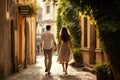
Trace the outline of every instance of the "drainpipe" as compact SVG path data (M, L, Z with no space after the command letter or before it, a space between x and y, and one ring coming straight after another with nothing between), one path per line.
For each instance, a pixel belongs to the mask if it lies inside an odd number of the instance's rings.
M25 27L24 31L25 35L25 49L24 62L24 68L27 68L26 60L27 61L26 59L27 53L26 54L27 50L27 33L26 29L27 31L26 26L26 15L24 17L25 19L24 23Z

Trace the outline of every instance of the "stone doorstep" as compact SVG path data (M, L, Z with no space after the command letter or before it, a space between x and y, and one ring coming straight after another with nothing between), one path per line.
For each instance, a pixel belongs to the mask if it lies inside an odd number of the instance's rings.
M18 72L19 72L24 69L24 65L23 64L19 64L21 65L18 65Z
M95 74L95 70L93 68L94 65L89 64L85 64L83 68L83 71L85 71L89 72L93 74Z

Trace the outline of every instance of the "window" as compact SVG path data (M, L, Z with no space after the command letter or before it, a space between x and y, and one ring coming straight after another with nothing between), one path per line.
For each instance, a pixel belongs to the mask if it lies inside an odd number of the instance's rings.
M17 0L17 3L19 3L19 0Z
M45 28L42 28L42 33L46 32L45 31Z
M9 0L7 0L7 13L9 10Z
M84 47L87 47L87 17L84 17Z
M8 12L11 5L13 1L14 0L7 0L7 12Z
M50 6L46 6L46 13L50 13Z

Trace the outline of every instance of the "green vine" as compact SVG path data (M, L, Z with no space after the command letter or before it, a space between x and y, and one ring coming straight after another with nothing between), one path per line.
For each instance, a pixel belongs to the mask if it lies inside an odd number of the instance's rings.
M36 16L38 8L37 4L33 3L27 3L27 2L23 5L25 6L29 6L30 8L30 15L29 13L28 17Z
M62 0L58 0L58 8L59 6L58 11L60 12L56 13L60 16L57 17L57 21L56 21L58 29L59 29L58 32L62 26L64 26L68 27L69 30L72 36L71 36L73 40L73 46L76 47L80 47L80 40L81 34L81 30L79 22L79 14L78 16L79 12L78 14L78 9L74 6L68 1L64 0L60 1Z

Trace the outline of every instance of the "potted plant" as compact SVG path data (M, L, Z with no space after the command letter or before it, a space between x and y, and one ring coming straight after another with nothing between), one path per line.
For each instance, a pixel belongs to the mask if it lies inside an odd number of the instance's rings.
M30 11L30 15L28 16L35 16L37 13L38 6L34 3L33 3L29 4L29 5L31 9Z
M75 48L73 51L73 55L76 67L77 66L83 66L83 61L82 54L79 48Z
M35 16L37 13L38 6L35 3L25 3L25 4L21 4L18 6L19 7L19 12L21 12L21 9L24 9L22 10L23 13L23 10L26 10L26 11L24 11L24 12L27 12L27 15L25 14L24 15L26 15L27 17L32 17L32 16ZM29 12L28 12L29 9ZM26 9L27 9L27 10Z
M111 78L112 74L111 76L112 73L110 63L98 63L100 64L96 64L94 67L94 68L96 72L97 80L113 80L112 76Z

